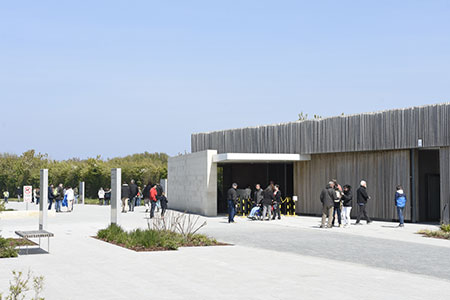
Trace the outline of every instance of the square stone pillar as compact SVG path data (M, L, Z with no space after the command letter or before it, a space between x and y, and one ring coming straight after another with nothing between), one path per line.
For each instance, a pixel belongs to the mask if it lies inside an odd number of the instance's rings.
M119 168L115 168L111 170L111 224L115 224L120 225L121 203L121 169Z
M39 230L46 230L47 226L48 203L48 169L41 169L40 172L40 193L39 214Z
M80 182L79 187L79 197L81 201L81 204L85 205L85 182Z

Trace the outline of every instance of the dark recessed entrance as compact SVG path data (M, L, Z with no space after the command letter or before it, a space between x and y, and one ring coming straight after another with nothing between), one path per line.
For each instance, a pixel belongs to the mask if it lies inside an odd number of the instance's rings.
M419 156L419 186L418 190L419 194L418 203L418 222L436 222L440 220L440 173L439 154L439 150L420 150L418 154Z
M292 197L293 193L293 163L230 163L226 164L218 164L218 201L217 205L218 213L226 213L227 211L226 193L234 181L239 185L238 189L244 189L249 185L254 192L255 184L260 183L262 188L267 187L270 181L274 181L275 184L279 184L282 193L282 197Z

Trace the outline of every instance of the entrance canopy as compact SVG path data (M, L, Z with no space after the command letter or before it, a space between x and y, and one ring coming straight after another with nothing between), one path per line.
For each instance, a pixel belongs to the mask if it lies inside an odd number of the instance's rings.
M311 160L311 155L292 154L254 153L223 153L221 154L217 154L213 156L213 162L216 163L269 163L286 162L307 161Z

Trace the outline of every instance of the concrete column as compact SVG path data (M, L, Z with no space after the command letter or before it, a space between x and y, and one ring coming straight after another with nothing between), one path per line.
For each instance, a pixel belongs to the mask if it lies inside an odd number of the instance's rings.
M121 203L121 170L120 168L116 168L111 170L111 224L115 224L120 225Z
M82 204L84 205L85 203L85 182L80 182L79 187L79 196Z
M40 172L40 193L39 214L39 230L46 230L47 226L48 201L48 169L41 169Z

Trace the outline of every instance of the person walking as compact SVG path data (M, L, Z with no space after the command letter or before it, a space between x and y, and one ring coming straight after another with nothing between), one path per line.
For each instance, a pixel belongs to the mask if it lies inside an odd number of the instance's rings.
M162 195L162 194L164 191L161 185L159 184L160 183L156 184L156 189L157 193L156 200L157 198L156 205L156 212L159 212L161 208L161 205L160 198Z
M138 187L138 191L136 203L136 206L141 206L142 194L142 192L141 187Z
M344 185L343 189L342 200L343 207L342 216L344 226L346 227L351 224L350 223L350 219L351 221L350 215L352 208L352 199L353 199L352 195L351 186L349 185Z
M164 218L165 213L167 209L168 203L167 197L166 196L164 192L163 191L161 197L160 195L161 212L161 217Z
M280 208L282 203L281 196L281 192L279 188L279 184L275 185L274 197L273 214L272 220L276 220L275 219L278 214L278 218L279 220L281 219L281 215Z
M150 190L152 186L152 183L149 181L145 187L142 193L144 200L144 204L146 208L146 211L144 212L149 212L150 198Z
M21 200L22 193L22 189L19 187L17 187L16 192L16 194L18 198L18 202L22 201Z
M357 201L359 209L358 211L357 220L355 224L356 225L363 225L360 223L361 217L363 214L367 222L368 225L372 222L366 211L367 202L371 199L368 195L367 190L367 185L366 181L362 180L360 183L360 187L357 190Z
M67 201L67 212L72 212L73 210L74 198L75 200L74 192L72 188L70 187L69 186L66 190L65 194Z
M51 210L52 209L52 205L55 198L54 193L54 187L52 183L48 188L48 201L49 203L48 210Z
M55 201L56 201L55 208L56 212L61 212L62 201L63 201L65 195L64 194L64 190L63 185L61 182L56 189L56 193L54 189Z
M272 209L272 205L275 199L274 194L274 188L272 188L272 184L271 184L264 190L262 203L263 205L262 219L263 221L266 217L267 214L268 216L269 217L265 220L269 220L271 219Z
M4 202L7 203L8 203L9 193L7 190L3 192Z
M404 227L404 209L406 205L407 199L405 194L401 185L399 185L396 187L395 200L395 204L396 206L399 219L399 223L398 227Z
M122 213L126 213L128 209L128 204L130 192L128 184L126 182L122 185L121 189L121 193L122 209Z
M157 196L157 192L156 185L154 185L150 190L150 202L151 206L150 211L150 219L154 218L155 208L156 208Z
M322 204L322 213L321 228L332 228L332 221L334 209L334 202L336 195L334 188L334 184L331 180L326 187L322 191L320 195L320 200ZM326 227L326 221L328 217L328 222Z
M105 203L105 192L103 188L104 187L100 187L100 190L99 188L98 193L99 205L104 205Z
M130 197L129 204L129 211L134 211L135 201L136 203L136 198L138 193L138 189L137 185L136 185L134 180L132 179L129 186L130 190L130 194L129 199Z
M228 223L234 223L235 209L236 202L238 201L238 195L236 190L238 186L237 183L233 183L231 187L227 192L228 215Z

